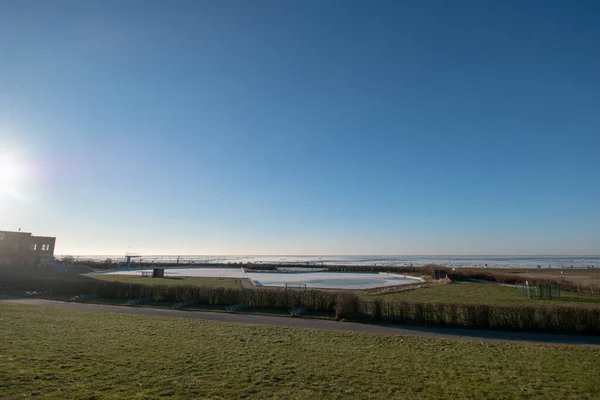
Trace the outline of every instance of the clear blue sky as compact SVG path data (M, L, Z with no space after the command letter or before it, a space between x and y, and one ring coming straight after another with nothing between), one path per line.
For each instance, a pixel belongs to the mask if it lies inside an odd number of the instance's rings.
M57 236L57 254L123 254L129 250L147 254L600 254L600 5L598 1L241 1L54 1L0 0L0 195L0 229L19 229Z

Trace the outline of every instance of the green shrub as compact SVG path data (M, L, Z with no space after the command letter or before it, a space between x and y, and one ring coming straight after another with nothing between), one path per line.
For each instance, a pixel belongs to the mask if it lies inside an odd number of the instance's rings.
M351 292L340 292L335 299L335 315L336 319L349 318L356 318L358 313L358 309L359 299L355 293Z

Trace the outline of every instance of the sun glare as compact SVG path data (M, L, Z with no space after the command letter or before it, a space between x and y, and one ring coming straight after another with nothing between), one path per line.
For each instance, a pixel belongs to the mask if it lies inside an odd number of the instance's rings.
M14 197L21 197L21 193L22 187L26 178L26 169L24 164L15 154L9 153L0 153L0 194L8 195Z

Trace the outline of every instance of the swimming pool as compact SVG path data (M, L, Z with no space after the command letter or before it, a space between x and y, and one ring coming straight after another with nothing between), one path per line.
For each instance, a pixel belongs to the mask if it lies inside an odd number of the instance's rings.
M378 287L393 286L421 282L420 278L402 275L372 272L330 272L326 271L290 272L260 272L256 271L245 272L238 268L191 267L189 268L165 268L165 277L209 277L232 278L245 278L251 280L256 286L279 287L325 288L336 289L369 289ZM151 267L146 269L126 270L107 272L111 274L134 275L141 276L144 271L152 271Z

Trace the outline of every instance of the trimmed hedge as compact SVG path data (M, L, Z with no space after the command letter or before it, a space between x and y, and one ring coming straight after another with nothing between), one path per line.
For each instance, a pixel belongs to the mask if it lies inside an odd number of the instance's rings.
M478 304L438 303L424 303L404 301L396 301L370 300L359 302L359 315L368 320L402 323L412 323L428 325L462 327L503 330L541 331L600 334L600 308L582 308L563 306L529 305L500 305Z
M46 291L57 294L66 295L95 294L101 297L125 300L139 298L152 298L157 301L175 302L193 300L197 300L200 304L221 305L227 305L244 303L256 308L290 308L303 305L312 311L333 311L337 292L314 290L301 291L277 289L258 289L220 288L200 286L172 285L150 285L104 281L92 279L46 279L33 277L13 276L0 276L0 285L8 286L16 289L27 290Z

